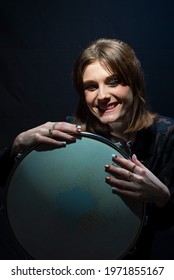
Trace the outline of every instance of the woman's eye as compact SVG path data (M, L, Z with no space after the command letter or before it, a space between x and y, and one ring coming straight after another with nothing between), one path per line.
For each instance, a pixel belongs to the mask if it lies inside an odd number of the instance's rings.
M116 86L120 83L118 79L113 79L109 81L109 85L114 86Z
M97 86L92 84L90 85L86 85L84 88L84 90L88 91L92 91L96 90Z

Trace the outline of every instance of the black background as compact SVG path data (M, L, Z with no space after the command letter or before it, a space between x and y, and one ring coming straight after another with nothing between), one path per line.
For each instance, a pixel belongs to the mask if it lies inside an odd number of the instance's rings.
M66 0L62 1L44 0L27 1L11 0L0 0L0 148L10 144L16 135L22 131L47 121L57 121L64 120L67 115L71 115L76 108L77 98L76 94L72 87L71 74L74 62L80 50L90 41L101 37L116 38L125 41L135 50L144 70L147 90L152 110L164 115L174 117L173 102L173 87L174 73L173 69L174 59L174 21L172 0L155 0L151 1L145 0L98 0L76 1ZM162 249L164 258L167 251L173 258L173 248L163 243L163 235L158 235L159 244L155 249L154 256L159 256ZM173 237L173 233L167 233L170 241Z
M161 114L174 117L173 102L173 80L174 44L173 11L172 0L155 0L151 1L125 0L100 0L76 1L66 0L62 1L52 0L18 1L0 0L0 135L0 147L6 146L20 132L49 120L54 121L64 120L66 115L71 115L76 108L77 96L72 86L71 75L73 65L79 51L91 41L100 37L118 38L129 43L136 53L141 62L145 75L147 89L152 109Z

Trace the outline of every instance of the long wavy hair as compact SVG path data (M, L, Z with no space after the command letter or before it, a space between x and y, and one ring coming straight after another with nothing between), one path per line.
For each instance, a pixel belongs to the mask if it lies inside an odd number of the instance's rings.
M74 66L73 73L73 84L77 91L79 95L79 102L77 108L75 119L75 123L83 124L84 130L95 133L106 135L110 135L110 130L109 125L103 124L90 112L86 103L85 99L83 81L83 75L86 67L96 61L97 61L106 67L111 74L116 74L117 77L121 84L129 86L133 94L133 98L132 115L125 133L134 132L146 128L152 124L156 114L151 113L148 108L147 96L146 95L143 71L142 71L140 63L131 47L127 44L119 40L102 38L97 40L93 42L84 49L79 55Z

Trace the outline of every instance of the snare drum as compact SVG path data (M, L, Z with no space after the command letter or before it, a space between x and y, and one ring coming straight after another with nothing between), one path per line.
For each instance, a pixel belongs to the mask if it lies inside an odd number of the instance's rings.
M8 181L7 204L7 212L9 224L14 237L27 254L33 259L67 259L71 260L84 259L120 259L131 249L140 234L144 219L144 214L145 208L144 203L122 198L112 193L111 189L105 182L106 173L104 167L105 164L113 164L112 159L112 153L127 158L126 154L110 141L100 136L89 133L82 132L76 142L65 147L52 150L41 150L34 148L22 157L15 167Z

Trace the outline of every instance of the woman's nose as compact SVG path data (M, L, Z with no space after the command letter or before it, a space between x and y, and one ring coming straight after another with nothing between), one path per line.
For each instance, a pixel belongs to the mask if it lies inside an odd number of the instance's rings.
M107 89L104 87L99 87L98 90L98 95L97 96L98 100L101 100L110 98L110 93L109 95L108 89Z

